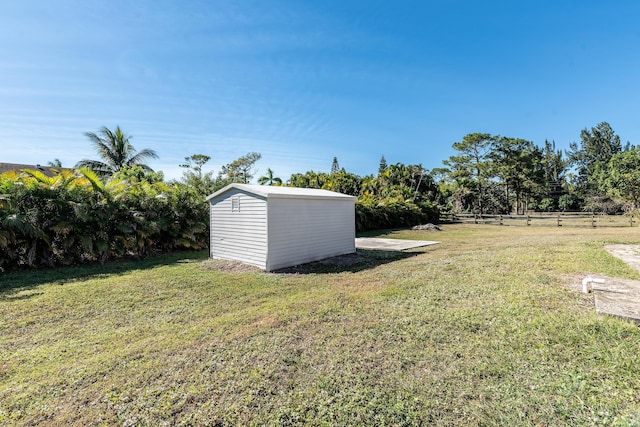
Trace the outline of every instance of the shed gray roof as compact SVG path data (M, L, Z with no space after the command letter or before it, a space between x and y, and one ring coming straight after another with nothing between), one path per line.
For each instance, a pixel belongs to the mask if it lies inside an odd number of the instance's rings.
M229 191L235 189L267 198L298 198L329 199L352 200L356 201L357 197L327 190L277 186L268 186L232 183L205 198L208 201Z

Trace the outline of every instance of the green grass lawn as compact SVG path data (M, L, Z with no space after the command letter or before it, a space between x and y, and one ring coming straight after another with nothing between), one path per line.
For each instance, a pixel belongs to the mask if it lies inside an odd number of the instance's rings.
M354 265L316 264L295 275L220 271L205 253L185 253L148 260L77 268L5 274L0 277L0 425L482 425L487 426L640 425L640 328L627 321L595 314L592 297L579 293L579 282L587 273L640 279L640 274L602 250L603 243L640 243L640 229L575 229L450 225L440 232L394 231L379 236L439 241L443 243L406 254L362 252Z

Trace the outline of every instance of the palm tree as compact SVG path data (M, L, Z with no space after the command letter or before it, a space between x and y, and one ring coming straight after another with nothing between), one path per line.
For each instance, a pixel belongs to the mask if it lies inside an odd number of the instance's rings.
M85 133L97 151L102 160L92 160L86 159L82 160L75 165L76 168L87 167L93 170L101 177L107 177L127 166L137 165L148 171L153 171L150 167L142 162L148 159L158 159L157 153L153 150L146 148L138 152L130 142L130 136L124 134L118 126L113 132L105 126L98 133L88 132Z
M274 172L269 168L268 168L265 176L260 177L258 181L260 185L266 185L264 184L273 185L282 185L282 181L283 180L278 177L274 177Z

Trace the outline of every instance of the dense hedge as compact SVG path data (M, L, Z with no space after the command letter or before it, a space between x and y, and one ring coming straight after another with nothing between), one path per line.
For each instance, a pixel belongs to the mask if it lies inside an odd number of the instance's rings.
M429 223L436 223L439 219L439 211L435 204L427 201L416 204L412 202L399 199L388 199L376 200L369 198L360 198L356 203L356 230L360 232L370 230L412 226L415 225Z
M184 186L132 179L124 180L115 179L103 184L89 169L73 172L63 171L57 176L49 177L36 170L0 175L0 271L26 267L70 265L126 257L139 257L176 250L205 248L208 244L208 207L202 198Z

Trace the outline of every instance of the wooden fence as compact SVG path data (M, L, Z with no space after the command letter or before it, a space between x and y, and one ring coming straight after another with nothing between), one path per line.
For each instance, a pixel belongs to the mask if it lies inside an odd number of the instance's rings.
M575 212L565 212L559 213L537 213L534 215L504 215L472 214L440 214L440 221L446 223L466 223L513 226L548 226L589 227L593 228L600 227L631 227L635 226L639 223L633 215L605 215Z

